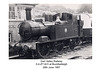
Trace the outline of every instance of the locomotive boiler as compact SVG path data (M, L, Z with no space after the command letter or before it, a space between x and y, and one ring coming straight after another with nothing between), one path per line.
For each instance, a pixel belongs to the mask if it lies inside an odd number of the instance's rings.
M21 23L20 22L19 29L19 33L22 39L22 41L34 40L38 40L40 36L49 36L50 28L46 26L45 27L42 23L30 21L25 21Z

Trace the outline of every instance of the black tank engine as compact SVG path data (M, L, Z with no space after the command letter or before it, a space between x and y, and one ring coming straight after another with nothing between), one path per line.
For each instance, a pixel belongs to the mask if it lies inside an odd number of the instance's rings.
M49 23L55 23L52 25L46 25L42 22L36 22L29 20L24 21L21 23L20 23L18 27L19 27L19 32L21 39L21 41L20 41L13 46L17 47L21 47L20 48L18 51L18 53L20 56L25 55L29 55L33 57L45 58L49 55L50 51L56 51L58 52L62 50L64 46L68 46L69 44L69 48L73 50L76 45L79 45L80 41L84 40L82 39L86 40L84 36L82 35L85 34L83 30L83 24L84 24L82 20L81 19L80 15L73 15L69 13L62 13L62 17L58 18L60 19L60 21L56 21L56 20ZM56 15L53 15L53 18L58 17L59 17L57 13ZM89 36L87 37L90 38L91 41L93 39Z

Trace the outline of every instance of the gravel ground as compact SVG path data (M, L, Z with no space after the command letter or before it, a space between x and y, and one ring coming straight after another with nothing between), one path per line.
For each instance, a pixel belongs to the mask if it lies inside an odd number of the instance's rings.
M92 59L92 45L90 44L87 45L86 43L85 45L77 46L74 51L69 51L65 52L60 55L58 55L51 58L53 59Z

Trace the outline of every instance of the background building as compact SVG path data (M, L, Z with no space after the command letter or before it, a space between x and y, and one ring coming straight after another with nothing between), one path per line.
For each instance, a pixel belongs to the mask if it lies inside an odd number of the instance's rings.
M29 20L30 19L31 21L32 17L33 19L34 13L31 13L33 12L28 10L33 10L34 8L37 4L9 4L9 41L11 42L15 42L20 40L20 36L18 34L18 25L23 21L27 19ZM31 18L25 18L29 16L30 16L31 14Z

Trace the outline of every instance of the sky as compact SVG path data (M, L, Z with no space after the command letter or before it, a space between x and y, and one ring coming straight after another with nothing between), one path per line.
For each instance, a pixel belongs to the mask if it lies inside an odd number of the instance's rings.
M73 10L75 10L79 9L81 4L63 4L62 6L66 7L64 8L69 8Z
M44 4L45 5L56 6L54 5L58 6L56 5L60 6L60 5L65 7L66 8L71 8L69 9L75 10L79 9L82 4ZM43 4L39 4L42 5L43 5Z
M49 5L51 6L56 6L54 5L58 6L56 5L60 6L60 5L66 8L66 9L71 8L69 9L75 10L79 9L82 4L51 4ZM47 4L44 5L48 5L50 4Z

